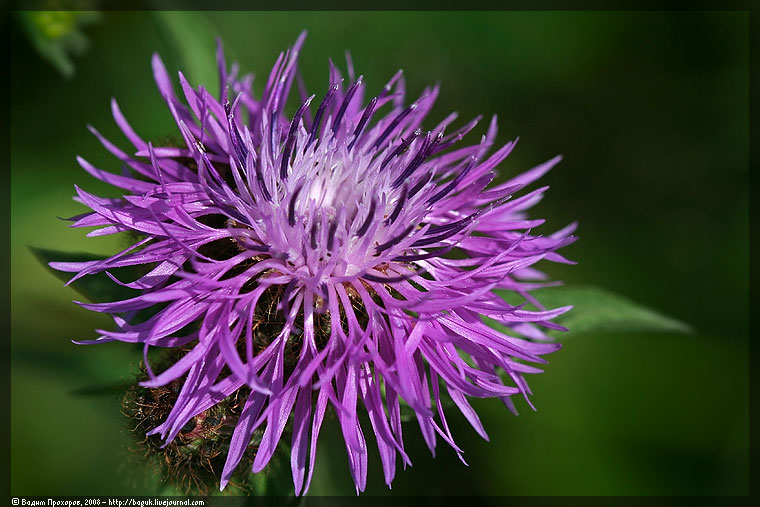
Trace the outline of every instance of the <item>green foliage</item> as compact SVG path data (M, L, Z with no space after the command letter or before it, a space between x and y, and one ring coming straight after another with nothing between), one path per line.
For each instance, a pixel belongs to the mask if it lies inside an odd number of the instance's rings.
M90 301L95 302L115 301L133 297L138 294L135 290L119 285L109 278L104 271L84 276L69 285ZM50 262L83 262L97 260L102 260L106 257L83 253L75 253L30 247L35 256L48 267L51 272L60 279L68 282L75 274L59 271L49 267ZM145 266L132 266L111 270L113 275L125 282L132 282L147 272Z
M569 328L569 332L555 333L555 338L567 338L586 333L603 332L663 332L688 333L692 331L690 326L600 287L572 284L563 286L547 288L533 291L532 295L548 309L571 305L573 309L553 320L559 324ZM499 291L504 299L512 304L522 303L519 296L506 291ZM489 319L489 323L498 328L498 324ZM528 304L526 308L536 310L535 306Z
M168 57L183 72L190 83L194 85L203 84L212 95L217 95L217 69L214 50L215 44L214 37L215 31L203 12L195 11L152 11L152 16L158 26L159 32L169 52ZM166 68L176 68L172 65Z
M71 59L71 55L81 56L89 48L89 41L80 28L100 20L100 13L96 11L56 11L36 10L18 12L19 19L33 45L39 54L50 62L64 77L69 78L73 77L75 70Z

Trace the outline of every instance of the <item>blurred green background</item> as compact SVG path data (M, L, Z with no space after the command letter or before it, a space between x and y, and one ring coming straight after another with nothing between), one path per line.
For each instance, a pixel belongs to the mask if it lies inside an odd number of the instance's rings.
M483 442L460 415L449 413L452 430L470 466L464 467L442 441L433 460L415 424L405 425L405 438L414 467L397 473L392 494L435 495L592 495L747 494L748 486L748 14L739 12L455 12L318 12L128 13L106 12L84 30L91 43L86 55L72 59L76 74L68 80L37 53L18 22L12 29L11 309L12 313L11 486L13 495L154 494L158 479L126 449L130 441L117 397L107 387L130 379L140 361L132 348L119 344L77 348L69 340L95 337L93 330L109 321L69 302L77 297L31 255L28 246L106 254L127 245L122 238L88 238L57 219L84 211L71 198L74 183L98 195L115 196L119 193L87 176L74 161L78 153L101 168L120 169L85 127L88 122L125 149L128 145L110 118L109 99L114 95L131 124L148 140L174 132L172 119L154 86L150 68L151 52L160 51L169 69L181 68L216 91L216 75L206 73L217 33L223 37L228 57L256 75L254 90L257 96L279 51L287 47L303 28L310 30L300 63L308 89L321 96L327 88L327 57L344 67L344 50L350 49L357 71L375 94L398 68L404 68L411 97L419 95L425 85L440 81L443 89L429 125L456 109L462 123L479 114L500 116L499 142L522 138L500 171L511 176L559 153L565 160L542 181L553 187L532 215L548 218L543 234L577 219L580 240L563 252L580 264L543 266L556 278L602 286L692 325L695 334L602 332L573 335L532 383L537 413L519 401L520 417L514 417L496 400L475 400L491 441ZM323 431L312 494L354 494L339 430L330 422ZM372 447L367 494L387 494L377 453ZM179 51L171 39L184 41Z

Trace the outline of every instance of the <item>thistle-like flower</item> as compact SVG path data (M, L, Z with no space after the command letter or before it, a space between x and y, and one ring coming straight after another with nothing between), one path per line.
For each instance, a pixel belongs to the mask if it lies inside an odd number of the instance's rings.
M220 43L217 53L222 90L217 100L202 85L194 89L179 72L184 104L157 54L152 61L154 77L185 143L181 146L154 146L133 131L114 100L113 118L137 152L130 155L90 129L126 168L121 175L103 171L78 157L79 164L94 177L127 191L121 199L100 198L76 187L78 199L92 211L71 219L74 227L96 227L90 237L131 231L139 236L134 245L102 261L51 264L55 269L77 273L72 280L103 271L116 283L134 289L135 297L107 303L79 303L86 308L112 315L117 330L98 330L99 338L77 343L131 342L144 344L147 379L142 385L151 389L181 380L183 385L167 418L151 432L170 442L196 417L242 389L249 393L234 427L219 485L223 488L257 433L253 473L265 468L290 421L292 475L297 495L309 490L320 428L329 405L340 424L357 493L365 489L368 446L358 413L366 409L389 487L394 477L397 457L411 465L402 437L401 409L410 406L429 449L434 452L437 434L462 457L447 424L442 402L446 393L482 438L488 437L467 397L498 397L514 412L512 396L531 394L523 375L542 371L526 363L546 363L542 356L560 348L547 340L545 329L564 329L551 321L570 307L532 311L508 304L493 290L512 290L542 308L527 291L550 284L532 265L542 259L566 262L555 250L573 241L573 225L545 237L530 232L544 221L527 219L523 212L539 200L547 187L511 197L557 164L559 156L493 187L495 169L515 147L513 141L487 156L497 134L495 117L478 144L461 148L456 144L479 123L476 119L447 134L456 113L428 130L422 126L438 94L437 85L407 106L403 75L397 72L378 95L365 102L363 77L355 78L349 57L347 86L331 62L329 87L313 112L296 67L304 33L289 51L279 56L258 100L252 95L252 76L238 78L237 65L228 70ZM149 346L188 351L163 371L153 372L147 363ZM137 280L118 280L116 267L145 265L149 271ZM283 114L295 80L302 97L292 119ZM506 334L484 323L484 316L501 323ZM145 309L153 310L147 320L133 317Z

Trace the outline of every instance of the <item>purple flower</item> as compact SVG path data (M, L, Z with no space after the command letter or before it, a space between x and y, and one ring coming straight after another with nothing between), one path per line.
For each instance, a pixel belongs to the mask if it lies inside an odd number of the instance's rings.
M512 396L531 394L523 375L542 371L527 363L546 363L542 356L561 347L548 341L543 329L564 329L550 320L571 308L530 311L506 303L494 289L512 290L543 309L527 291L550 284L532 265L542 259L568 263L555 250L573 241L574 224L546 237L530 233L544 221L526 218L524 211L540 200L546 187L512 197L559 162L559 156L501 184L490 186L497 167L515 147L513 141L487 155L497 134L495 117L478 143L461 148L457 143L479 123L477 119L447 134L456 113L431 128L421 128L438 94L437 85L407 106L403 76L399 71L376 97L366 101L362 76L356 79L349 59L347 84L331 63L329 88L323 98L306 97L296 65L304 33L289 51L279 56L258 100L252 95L252 76L238 78L237 65L228 71L220 44L217 52L222 96L216 99L202 86L194 88L178 73L184 101L177 96L171 79L157 54L151 60L156 82L179 128L185 145L158 147L138 136L112 101L113 117L137 153L127 154L92 129L105 147L128 168L120 175L98 169L80 157L78 161L89 174L126 191L121 199L100 198L76 187L79 200L93 211L73 218L73 227L97 227L89 237L132 231L141 237L133 246L102 261L50 264L56 269L76 273L72 280L104 270L115 283L135 289L135 296L122 301L78 304L113 317L117 330L98 330L98 339L77 343L134 342L149 347L187 348L188 352L161 373L148 370L147 388L185 379L177 400L165 422L151 431L169 442L194 417L245 386L251 390L232 436L220 484L223 489L256 431L263 429L253 462L254 474L266 467L290 419L292 424L291 463L296 495L309 490L319 432L329 405L341 427L357 492L365 490L368 446L357 412L366 409L388 486L394 478L397 457L411 465L402 437L401 411L404 403L412 409L428 447L434 452L438 435L462 457L450 431L442 405L442 387L478 433L488 438L467 397L499 398L514 412ZM109 269L145 264L149 271L137 280L119 280ZM300 106L291 119L283 113L295 79L301 91ZM149 307L159 311L141 323L131 316ZM484 324L485 315L507 328L508 335Z

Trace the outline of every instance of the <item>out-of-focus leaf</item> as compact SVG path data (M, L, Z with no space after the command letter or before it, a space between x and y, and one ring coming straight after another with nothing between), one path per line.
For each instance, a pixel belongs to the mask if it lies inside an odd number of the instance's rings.
M80 11L66 10L62 11L44 10L34 10L32 11L18 11L18 17L30 40L40 55L51 63L65 78L71 78L74 74L74 66L70 55L82 56L89 46L89 41L80 28L100 20L100 13L96 11ZM83 8L93 7L96 2L81 2Z
M165 42L170 53L168 56L175 61L192 85L203 84L210 93L217 94L217 89L218 74L214 51L215 43L215 31L203 11L153 11L152 14L157 24L162 38Z
M257 474L249 474L245 477L246 485L250 490L252 496L261 497L278 497L280 505L291 507L299 505L300 499L294 495L294 487L290 469L290 458L291 450L288 439L283 437L265 470Z
M607 290L593 286L574 284L531 291L533 296L548 309L571 305L573 309L553 320L571 331L556 334L556 338L565 338L584 333L610 331L617 332L665 332L688 333L692 331L691 326ZM522 302L520 297L507 291L499 291L504 299L512 304L518 304ZM527 305L525 309L535 309L534 305Z
M135 290L119 285L108 277L103 271L85 276L69 285L90 301L97 302L115 301L133 297L137 294ZM53 274L66 282L73 277L75 273L62 272L51 268L48 264L52 262L83 262L95 260L102 260L106 257L83 253L73 253L30 247L32 251L39 260L44 263ZM113 269L112 274L124 282L134 281L147 272L149 268L145 266L133 266Z

